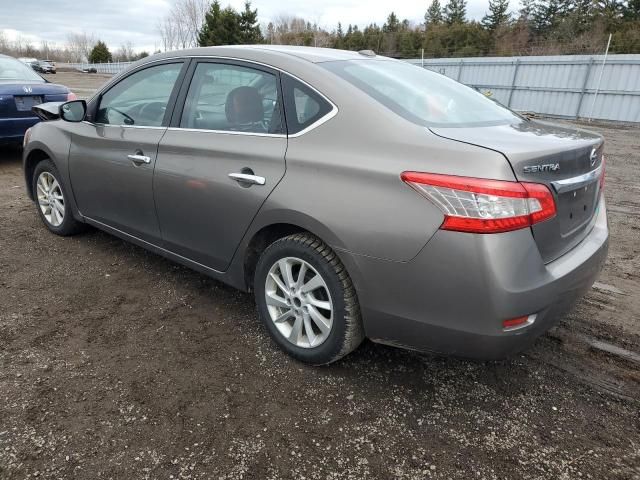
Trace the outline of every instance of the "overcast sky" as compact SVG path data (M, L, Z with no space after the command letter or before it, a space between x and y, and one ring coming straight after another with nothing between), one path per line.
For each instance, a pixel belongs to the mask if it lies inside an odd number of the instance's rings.
M0 28L10 40L20 36L37 45L42 40L63 45L69 32L90 32L105 41L113 51L127 41L131 41L137 50L152 51L160 46L156 25L169 9L172 0L31 0L27 3L17 0L0 0ZM334 29L339 21L345 26L350 23L363 26L373 22L382 24L392 7L400 19L406 18L416 23L421 21L431 0L401 0L397 2L373 0L255 0L251 3L258 11L260 23L264 24L281 14L300 16L330 30ZM486 11L488 0L468 0L467 11L469 18L480 19ZM238 9L243 8L244 0L221 0L223 6L229 4ZM516 2L512 0L513 10ZM444 5L447 0L440 0Z

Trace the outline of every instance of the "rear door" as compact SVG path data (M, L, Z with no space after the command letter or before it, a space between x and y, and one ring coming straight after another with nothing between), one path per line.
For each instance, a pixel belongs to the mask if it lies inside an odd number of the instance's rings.
M179 90L181 74L184 68L184 61L170 61L164 63L148 65L128 75L106 91L99 98L93 121L74 124L72 131L73 136L70 153L70 173L73 191L82 214L96 221L152 243L160 243L160 233L152 191L153 171L156 161L158 144L166 130L172 106Z
M222 271L226 270L240 241L260 207L284 174L287 142L283 120L280 81L278 72L267 67L239 61L201 60L191 64L191 82L185 82L170 127L160 142L154 177L154 195L165 248L211 268Z

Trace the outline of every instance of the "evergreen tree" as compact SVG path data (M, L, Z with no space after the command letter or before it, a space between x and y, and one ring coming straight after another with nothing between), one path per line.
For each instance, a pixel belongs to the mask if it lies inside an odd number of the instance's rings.
M220 34L221 8L218 0L214 0L208 12L206 13L204 22L202 27L200 30L198 40L199 46L204 46L217 45L221 44Z
M462 24L466 22L466 0L449 0L447 4L444 9L444 19L447 25Z
M424 16L425 22L425 26L442 24L443 20L443 17L441 4L439 0L433 0Z
M221 45L233 45L241 43L241 38L240 15L231 7L229 6L221 11L221 18L220 16L221 23L222 41Z
M337 29L335 35L334 44L334 48L343 49L345 48L345 40L344 42L345 36L342 27L341 22L338 22Z
M240 41L244 44L255 44L263 42L263 37L258 22L257 13L257 9L251 11L251 2L247 0L244 5L245 6L244 10L240 15L239 21L240 29Z
M414 37L412 32L407 31L403 31L400 35L399 44L399 51L402 57L407 58L415 57L417 55L417 51L416 47L414 43Z
M509 4L509 0L489 0L489 11L483 18L481 24L489 31L493 32L500 26L507 24L510 19L510 15L508 12Z
M607 27L610 28L616 24L621 18L623 14L623 9L624 9L622 1L618 0L596 0L596 9L599 14L603 16L607 24Z
M632 20L640 20L640 0L628 0L627 5L623 7L623 15L625 19Z
M202 29L200 30L198 42L200 46L227 45L232 45L242 43L241 15L236 12L233 8L229 7L221 9L219 1L215 0L212 4L210 11L205 16L205 20Z
M386 32L398 32L400 29L400 23L398 19L398 18L394 12L391 12L389 15L385 24L383 27L383 31Z
M534 30L538 35L545 36L549 34L560 22L562 18L566 15L566 4L561 0L541 0L534 5L534 9L532 15L532 22Z
M535 0L521 0L521 7L519 11L519 18L527 22L531 21L535 8Z
M97 63L112 62L112 55L107 46L104 42L98 41L91 51L89 57L89 63Z

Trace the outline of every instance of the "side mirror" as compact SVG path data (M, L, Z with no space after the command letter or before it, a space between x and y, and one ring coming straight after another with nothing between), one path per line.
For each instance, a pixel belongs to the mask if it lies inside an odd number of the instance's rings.
M80 122L84 120L86 113L87 105L85 100L73 100L60 105L59 110L60 118L66 121L71 122Z

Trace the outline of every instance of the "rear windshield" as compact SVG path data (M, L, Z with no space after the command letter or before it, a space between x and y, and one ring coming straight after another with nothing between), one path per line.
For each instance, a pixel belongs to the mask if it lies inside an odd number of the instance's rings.
M0 82L15 81L44 82L43 78L36 74L34 70L29 66L13 58L0 57Z
M412 122L423 126L444 127L462 127L506 124L519 121L519 117L511 111L474 90L444 76L406 62L389 60L351 60L319 63L324 67L354 85L397 114Z

